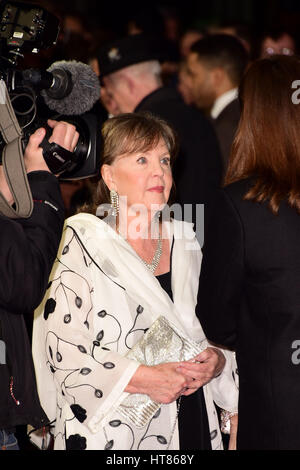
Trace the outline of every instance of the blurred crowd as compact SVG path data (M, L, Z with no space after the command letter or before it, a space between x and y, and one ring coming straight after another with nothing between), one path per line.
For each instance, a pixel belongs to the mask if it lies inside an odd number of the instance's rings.
M28 54L20 63L21 68L36 67L45 69L55 61L64 60L76 60L90 65L99 77L102 87L100 100L94 110L103 122L107 117L124 112L131 112L137 110L138 104L148 93L143 94L139 88L140 100L132 104L131 109L117 102L120 95L120 82L113 90L111 77L116 77L120 72L120 66L114 74L109 74L103 79L100 66L102 50L108 45L130 36L143 34L155 37L161 51L158 86L176 90L185 105L198 110L211 122L218 141L221 158L222 170L214 169L215 175L207 176L209 180L217 181L220 173L225 173L233 139L240 118L237 94L240 79L249 63L258 58L274 54L292 55L297 53L297 39L289 29L279 24L267 30L259 30L244 22L229 22L215 21L204 25L201 18L194 18L184 24L175 7L144 6L125 18L123 24L118 18L117 27L98 25L93 15L84 14L76 10L64 9L64 5L45 0L38 3L60 18L60 30L56 46L39 52L39 54ZM88 197L93 178L80 181L68 181L61 184L68 216L76 212L76 208ZM180 188L184 184L178 175L176 183L179 203L199 202L199 193L185 198L180 195L188 190ZM179 164L174 175L185 172ZM170 121L177 132L179 123ZM129 71L133 71L135 75L134 64L130 63ZM206 147L205 150L215 154L215 150ZM147 63L141 57L137 63ZM125 64L121 71L129 69ZM156 111L147 107L143 110ZM183 142L188 136L181 136ZM140 88L141 82L137 82L137 87ZM188 165L197 166L191 161ZM162 112L164 118L169 118ZM191 114L187 119L193 119Z

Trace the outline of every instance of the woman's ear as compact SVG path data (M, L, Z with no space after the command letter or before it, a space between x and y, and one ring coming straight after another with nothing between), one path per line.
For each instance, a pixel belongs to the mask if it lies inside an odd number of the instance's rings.
M102 178L109 190L116 189L113 176L113 169L111 165L103 164L101 170L101 174Z

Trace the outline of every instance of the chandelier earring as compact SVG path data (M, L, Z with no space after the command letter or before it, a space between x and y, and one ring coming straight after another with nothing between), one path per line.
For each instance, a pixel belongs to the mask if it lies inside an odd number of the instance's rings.
M115 217L117 217L117 216L119 212L119 196L117 192L113 189L111 190L110 191L111 210L111 215Z

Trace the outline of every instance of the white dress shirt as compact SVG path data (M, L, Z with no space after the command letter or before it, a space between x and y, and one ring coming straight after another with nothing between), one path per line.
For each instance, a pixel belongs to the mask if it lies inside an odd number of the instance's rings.
M225 108L227 106L238 97L238 88L234 88L223 94L216 99L210 113L212 118L215 119L218 117Z

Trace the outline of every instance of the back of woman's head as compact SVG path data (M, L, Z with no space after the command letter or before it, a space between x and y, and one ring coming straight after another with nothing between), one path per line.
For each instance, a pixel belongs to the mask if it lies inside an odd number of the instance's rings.
M300 108L295 99L297 91L293 87L294 82L300 79L300 59L294 56L272 56L272 57L256 61L249 68L240 85L241 119L234 142L227 172L225 178L225 185L244 178L254 177L255 184L245 198L260 201L269 200L271 210L275 213L278 212L280 202L284 199L293 207L300 211Z

